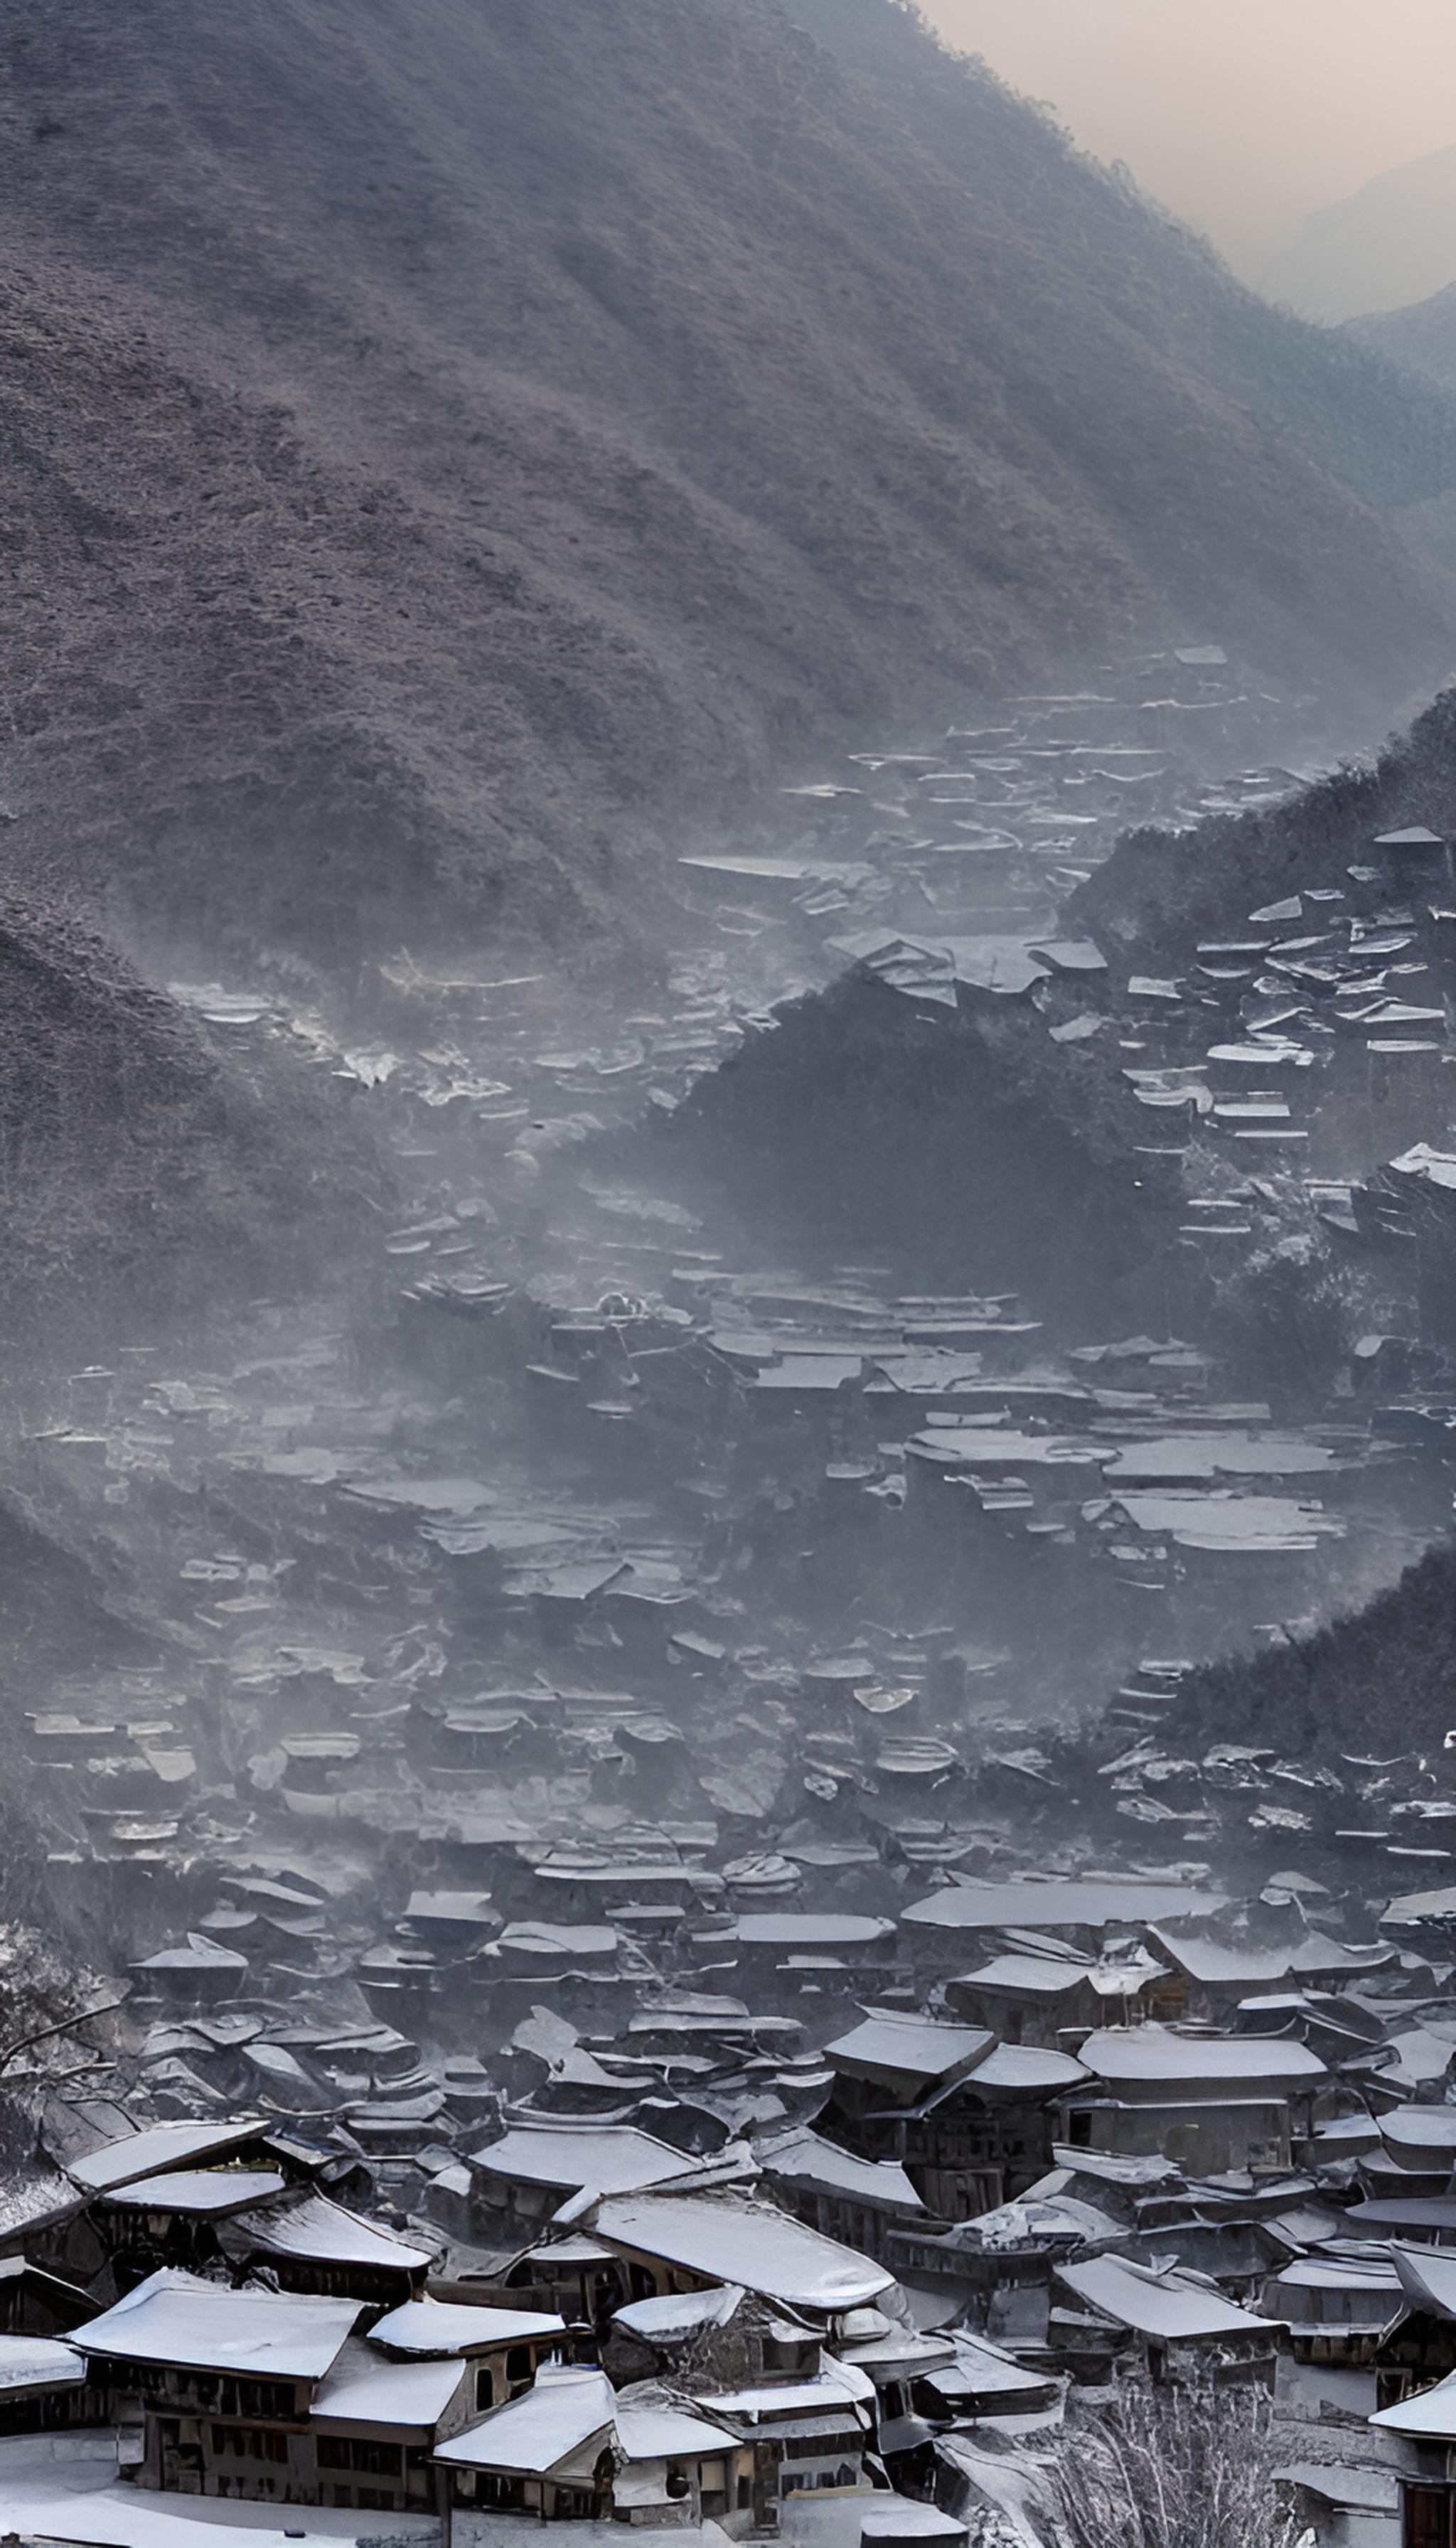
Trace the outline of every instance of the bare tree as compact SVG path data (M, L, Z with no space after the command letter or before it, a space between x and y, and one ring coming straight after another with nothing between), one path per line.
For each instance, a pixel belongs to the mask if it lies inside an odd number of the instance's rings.
M1268 2396L1246 2387L1166 2386L1129 2380L1111 2400L1074 2412L1065 2431L1053 2485L1053 2521L1060 2548L1295 2548L1294 2518L1275 2509L1273 2472L1277 2460Z

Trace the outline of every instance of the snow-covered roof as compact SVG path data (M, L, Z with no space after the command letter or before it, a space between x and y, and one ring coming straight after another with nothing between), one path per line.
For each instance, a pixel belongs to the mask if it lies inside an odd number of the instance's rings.
M910 2012L874 2009L866 2011L864 2022L829 2045L824 2055L836 2068L854 2074L899 2079L947 2080L976 2066L995 2041L985 2029L942 2023Z
M828 2315L861 2306L891 2286L894 2277L868 2259L774 2210L749 2203L687 2197L643 2195L603 2201L594 2218L598 2233L609 2242L674 2264L718 2283L731 2280L786 2306Z
M400 2353L423 2356L476 2353L530 2340L550 2340L564 2331L565 2321L555 2314L443 2303L425 2299L404 2303L377 2321L370 2331L372 2340Z
M623 2192L694 2173L701 2162L630 2125L544 2123L512 2126L500 2138L472 2153L472 2164L500 2178L572 2191Z
M1456 2442L1456 2372L1432 2387L1369 2417L1372 2425L1411 2437Z
M60 2340L21 2334L0 2334L0 2394L6 2395L31 2389L80 2385L87 2376L87 2365L71 2344Z
M1046 2094L1076 2085L1089 2075L1082 2061L1053 2049L1001 2043L977 2067L966 2084L973 2093L995 2090Z
M1181 1885L1118 1879L1108 1881L1054 1878L1046 1880L1016 1879L995 1883L956 1882L945 1886L901 1912L902 1923L961 1930L1103 1928L1211 1914L1224 1907L1224 1897Z
M760 2148L760 2159L769 2173L853 2197L864 2203L909 2212L924 2211L923 2203L902 2166L891 2160L868 2160L843 2149L807 2127L776 2144Z
M1184 1934L1157 1922L1150 1928L1159 1945L1192 1979L1207 1983L1274 1983L1289 1976L1358 1973L1379 1968L1392 1961L1396 1951L1388 1945L1351 1946L1311 1932L1291 1941L1263 1946L1242 1942L1229 1944L1202 1933Z
M85 2353L137 2361L298 2380L320 2380L342 2349L363 2305L355 2300L327 2300L273 2293L253 2286L233 2291L178 2269L163 2269L146 2279L110 2310L75 2330L71 2340Z
M1169 2340L1275 2334L1277 2323L1236 2307L1201 2281L1175 2269L1160 2271L1121 2256L1106 2255L1078 2264L1065 2264L1056 2269L1057 2280L1082 2302L1104 2316L1140 2333Z
M771 2382L752 2388L705 2397L701 2403L729 2419L777 2422L790 2418L798 2420L873 2404L876 2394L871 2379L858 2367L824 2355L817 2375L798 2382Z
M164 2170L222 2157L269 2130L266 2121L256 2117L224 2124L185 2122L166 2123L107 2143L83 2157L67 2161L67 2175L88 2192L104 2192Z
M253 2251L285 2257L365 2267L388 2267L415 2272L428 2268L434 2253L400 2238L395 2232L345 2210L316 2193L295 2205L242 2214L234 2226L245 2233Z
M1403 1895L1390 1899L1381 1918L1382 1924L1404 1925L1427 1919L1448 1923L1456 1920L1456 1887L1445 1887Z
M732 2318L745 2296L740 2285L723 2285L684 2294L665 2294L625 2305L613 2314L613 2323L648 2340L670 2342L679 2337L686 2337L705 2327L724 2324Z
M1391 2147L1425 2150L1456 2156L1456 2108L1444 2106L1419 2106L1410 2105L1389 2110L1378 2118L1380 2133Z
M240 2548L348 2548L366 2528L357 2511L186 2497L147 2491L115 2476L111 2434L79 2433L46 2437L40 2445L30 2436L0 2438L0 2514L12 2534L24 2539L74 2543L74 2548L223 2548L229 2537ZM438 2517L397 2512L389 2516L389 2536L424 2548L439 2548ZM509 2548L533 2548L523 2529L510 2540ZM591 2548L581 2533L592 2525L578 2525L572 2548ZM640 2533L634 2533L633 2548L647 2548ZM530 2526L538 2544L539 2523ZM98 2457L98 2445L113 2465Z
M365 2343L349 2339L314 2397L310 2417L326 2422L408 2427L431 2436L466 2377L466 2365L459 2356L438 2360L400 2362L383 2358Z
M735 1925L741 1944L803 1949L815 1946L840 1947L871 1944L894 1936L894 1921L874 1915L823 1912L784 1912L741 1915Z
M590 2366L542 2367L532 2388L438 2447L434 2457L446 2464L538 2475L546 2473L599 2435L605 2440L616 2421L614 2393L604 2374Z
M968 1986L1035 1999L1057 1997L1087 1983L1097 1967L1084 1957L1032 1954L1007 1953L993 1957L983 1965L959 1978ZM1148 1976L1144 1967L1133 1974L1131 1986L1135 1988Z
M1171 2087L1215 2081L1229 2087L1265 2088L1275 2093L1288 2084L1308 2085L1327 2075L1325 2065L1308 2047L1290 2039L1178 2034L1167 2028L1150 2024L1128 2029L1101 2030L1090 2035L1079 2049L1083 2065L1113 2087L1166 2083Z
M734 2436L704 2419L664 2406L618 2407L615 2415L616 2435L623 2454L628 2461L645 2461L718 2454L734 2446Z
M109 2192L103 2200L115 2207L173 2212L203 2217L237 2211L283 2192L287 2181L279 2170L211 2169L178 2169L136 2180Z
M1278 2270L1277 2287L1294 2291L1307 2289L1368 2291L1397 2296L1403 2287L1394 2261L1389 2256L1337 2256L1317 2254L1293 2259Z
M1422 2246L1412 2249L1393 2244L1389 2251L1391 2260L1408 2303L1414 2309L1431 2311L1442 2317L1456 2320L1456 2255L1446 2248Z

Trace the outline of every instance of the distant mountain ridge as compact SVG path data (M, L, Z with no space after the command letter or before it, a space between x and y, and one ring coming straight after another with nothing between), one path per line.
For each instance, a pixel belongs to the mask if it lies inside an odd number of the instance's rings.
M1281 682L1322 684L1351 721L1388 713L1445 665L1456 639L1452 587L1414 565L1375 503L1410 503L1456 484L1456 410L1351 343L1281 318L981 72L951 60L893 0L804 0L796 27L764 0L241 0L215 12L164 0L37 0L5 33L0 105L9 162L3 513L15 603L0 628L15 733L1 774L11 873L42 881L58 868L154 928L252 949L260 936L346 965L368 945L503 926L611 940L635 852L852 736L1142 638L1217 634Z
M1383 172L1344 201L1310 216L1293 244L1269 263L1263 286L1271 296L1316 318L1337 320L1396 310L1429 297L1456 280L1456 145Z

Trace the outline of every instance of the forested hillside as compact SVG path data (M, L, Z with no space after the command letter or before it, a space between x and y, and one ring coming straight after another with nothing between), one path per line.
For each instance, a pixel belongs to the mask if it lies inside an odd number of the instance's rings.
M0 105L11 168L4 392L8 855L13 874L68 872L176 937L274 937L343 960L364 943L498 924L620 934L622 860L893 714L925 719L1135 642L1215 635L1363 731L1448 661L1453 604L1372 506L1456 480L1456 433L1434 394L1402 392L1376 360L1260 310L1215 264L978 71L950 61L891 0L812 0L805 28L762 0L266 0L202 12L177 0L49 0L9 20Z

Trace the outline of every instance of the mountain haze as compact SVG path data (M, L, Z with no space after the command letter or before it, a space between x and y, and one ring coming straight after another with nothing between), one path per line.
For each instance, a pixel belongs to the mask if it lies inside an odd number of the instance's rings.
M1293 244L1271 263L1264 278L1266 291L1320 320L1347 319L1361 314L1392 311L1428 297L1456 279L1456 149L1454 145L1382 173L1344 201L1308 217Z
M1408 504L1456 485L1456 418L1364 350L1262 310L1220 266L977 69L952 61L892 0L811 0L796 26L763 0L249 0L204 12L174 0L36 0L3 39L10 256L5 292L5 667L17 727L2 778L11 875L46 884L58 870L177 940L272 937L341 960L363 945L492 923L621 932L622 857L888 717L921 717L1131 643L1217 635L1281 683L1323 685L1332 717L1364 723L1435 678L1452 652L1452 589L1414 566L1379 504Z
M1428 298L1405 308L1349 321L1349 333L1368 347L1431 381L1448 393L1456 393L1456 281Z

